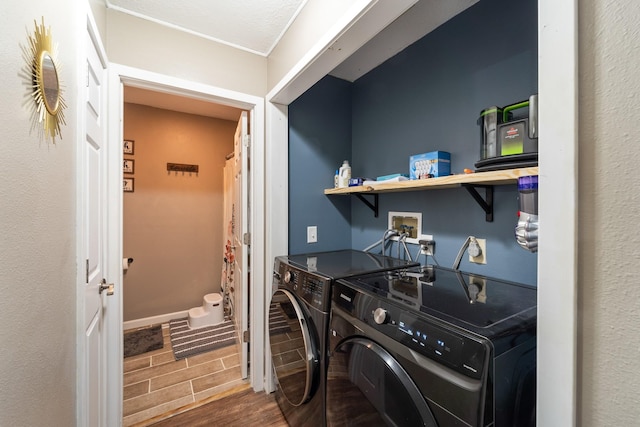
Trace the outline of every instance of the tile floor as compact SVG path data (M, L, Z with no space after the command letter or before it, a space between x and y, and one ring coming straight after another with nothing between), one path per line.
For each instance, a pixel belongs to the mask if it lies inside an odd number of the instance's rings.
M163 324L164 347L161 349L124 359L124 379L123 426L148 426L163 418L163 414L169 415L186 406L193 407L210 401L230 391L249 386L247 381L241 379L238 350L236 346L230 346L177 361L174 357L170 341L168 324Z

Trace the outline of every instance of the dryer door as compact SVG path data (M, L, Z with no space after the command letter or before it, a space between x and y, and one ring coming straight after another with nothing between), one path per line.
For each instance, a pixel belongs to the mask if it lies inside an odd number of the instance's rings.
M332 426L353 425L382 426L424 426L433 427L437 426L429 407L415 384L407 373L389 352L375 342L367 338L355 336L346 339L337 345L330 358L327 385L327 425Z
M270 306L269 321L270 343L273 364L277 380L283 394L290 404L297 406L302 404L309 400L317 387L319 379L319 353L318 338L307 310L291 292L285 289L279 289L273 295Z

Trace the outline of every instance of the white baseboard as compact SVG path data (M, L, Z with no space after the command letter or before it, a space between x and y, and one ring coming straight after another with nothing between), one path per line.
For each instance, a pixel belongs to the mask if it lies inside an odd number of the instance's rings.
M166 323L173 319L178 319L188 317L188 310L177 312L166 314L160 315L128 321L123 322L123 330L127 330L149 326L157 324Z

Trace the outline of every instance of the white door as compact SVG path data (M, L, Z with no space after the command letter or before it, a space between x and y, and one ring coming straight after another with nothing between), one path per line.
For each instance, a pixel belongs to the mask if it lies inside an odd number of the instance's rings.
M84 332L82 349L79 364L83 381L79 396L81 420L78 424L89 426L106 426L107 395L106 390L106 368L107 352L104 315L108 291L101 291L105 276L107 239L106 232L106 135L106 92L105 88L106 70L100 58L91 36L86 32L86 85L84 89L84 100L85 130L81 147L79 171L81 214L80 223L82 238L81 251L84 262L83 305L82 327Z
M248 180L249 171L248 167L249 141L247 112L242 112L235 134L234 141L234 205L232 214L234 218L233 246L235 247L234 280L233 306L235 313L234 319L240 348L242 378L247 378L248 354L248 343L243 339L244 331L248 331L248 309L249 257L250 247L245 242L245 235L248 243L250 205L248 206L249 195Z

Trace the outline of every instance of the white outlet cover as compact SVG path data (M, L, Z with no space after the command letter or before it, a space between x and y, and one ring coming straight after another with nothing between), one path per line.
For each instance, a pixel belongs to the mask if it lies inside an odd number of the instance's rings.
M307 243L316 243L317 241L317 226L308 226L307 229Z

